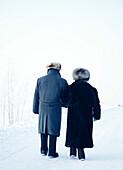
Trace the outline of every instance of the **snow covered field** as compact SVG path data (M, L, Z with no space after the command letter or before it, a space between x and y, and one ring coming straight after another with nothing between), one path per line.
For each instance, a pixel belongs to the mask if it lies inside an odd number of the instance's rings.
M37 130L38 115L35 115L35 119L28 122L21 122L9 127L3 128L0 129L0 170L57 170L82 170L80 169L87 170L123 170L123 136L122 132L123 128L123 107L117 107L110 109L102 110L102 117L100 121L94 122L94 126L93 135L95 148L91 149L85 149L86 157L86 161L80 161L77 159L73 159L69 158L69 149L64 146L65 140L66 127L66 123L67 117L65 108L63 111L62 120L61 136L58 139L57 150L60 155L60 158L50 159L46 156L47 157L42 157L39 152L40 148L40 139Z

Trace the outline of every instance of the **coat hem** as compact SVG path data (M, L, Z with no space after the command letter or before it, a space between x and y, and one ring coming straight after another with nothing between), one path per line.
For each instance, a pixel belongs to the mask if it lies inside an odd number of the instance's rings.
M77 146L73 145L67 145L65 144L66 147L70 147L71 149L71 147L76 148L93 148L94 146L95 145L88 146L84 146L80 145L82 146L79 146L75 145Z

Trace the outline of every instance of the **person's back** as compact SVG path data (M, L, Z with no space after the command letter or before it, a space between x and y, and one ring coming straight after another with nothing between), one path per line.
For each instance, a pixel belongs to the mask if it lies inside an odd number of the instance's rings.
M94 111L94 115L96 119L99 119L100 117L100 113L99 115L100 111L99 98L97 96L97 90L87 82L84 81L80 79L81 80L78 80L72 83L68 88L70 87L71 91L71 97L69 105L70 106L74 107L73 106L78 104L78 106L80 105L79 109L80 108L81 109L83 105L83 108L87 109L87 108L92 110L93 107ZM86 114L87 117L87 112L82 112L82 114ZM90 119L92 116L91 111L90 113Z
M51 102L49 103L56 102L60 102L60 100L61 94L63 90L66 83L66 82L67 81L62 78L61 77L58 71L54 69L49 69L48 72L49 73L45 76L38 79L39 91L39 97L42 102L47 102L45 103Z

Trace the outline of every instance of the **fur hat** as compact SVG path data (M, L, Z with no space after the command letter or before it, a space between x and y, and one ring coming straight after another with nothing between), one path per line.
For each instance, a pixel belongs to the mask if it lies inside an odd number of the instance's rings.
M60 71L61 69L61 64L59 63L53 62L49 64L48 64L46 68L48 69L52 68L57 70Z
M90 73L87 69L81 68L77 68L73 70L73 74L72 75L74 80L78 80L81 79L85 81L88 81L90 78Z

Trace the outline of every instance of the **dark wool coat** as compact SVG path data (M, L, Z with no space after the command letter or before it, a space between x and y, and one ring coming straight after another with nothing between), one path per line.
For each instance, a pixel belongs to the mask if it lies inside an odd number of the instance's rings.
M93 117L98 120L99 118L100 120L100 104L97 91L96 88L92 87L89 83L85 82L80 79L81 80L77 80L69 86L65 88L62 98L62 99L67 106L68 104L68 112L67 127L66 140L66 144L64 144L68 147L85 148L89 148L93 147L92 131L93 127Z
M38 79L37 82L37 84L35 90L33 102L33 111L34 113L38 113L39 115L38 132L40 133L58 136L60 135L61 119L61 109L62 105L61 100L61 94L66 86L68 86L67 81L60 76L59 72L55 69L49 69L47 75Z

